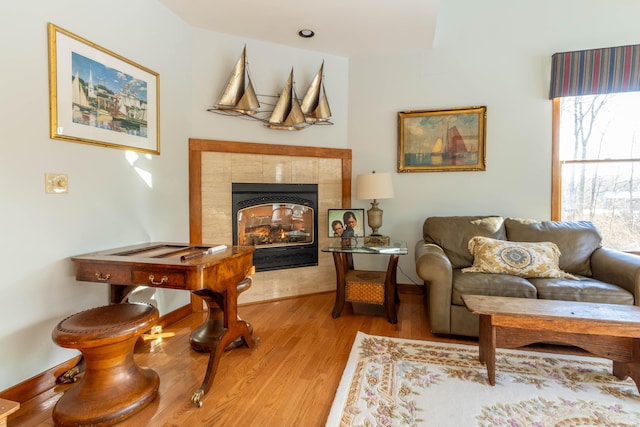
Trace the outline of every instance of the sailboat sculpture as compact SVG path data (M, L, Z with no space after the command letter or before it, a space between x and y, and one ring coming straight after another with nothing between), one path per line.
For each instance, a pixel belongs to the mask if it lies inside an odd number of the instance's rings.
M289 130L301 130L307 125L304 114L296 95L293 84L293 68L284 87L280 95L272 113L265 126L272 129Z
M260 107L260 104L257 97L250 77L246 65L246 46L245 46L232 72L222 93L213 108L207 111L218 112L225 114L238 115L238 114L251 116L257 112Z
M301 108L307 122L315 124L320 123L333 124L329 122L331 115L331 111L327 99L323 81L323 72L324 60L317 74L310 85L302 101Z

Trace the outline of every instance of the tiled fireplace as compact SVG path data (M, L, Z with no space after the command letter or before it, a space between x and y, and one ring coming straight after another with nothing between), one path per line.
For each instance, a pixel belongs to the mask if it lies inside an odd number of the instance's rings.
M317 212L314 225L318 259L316 264L293 268L260 271L255 274L252 288L240 295L240 303L269 300L299 295L335 290L335 272L332 256L320 250L331 243L327 230L328 212L330 208L350 207L351 189L351 150L334 149L192 139L190 143L190 233L192 243L223 244L234 244L234 212L232 196L234 184L297 184L311 185L317 188ZM271 224L278 213L274 212L276 202L270 201L268 209L271 213L269 228L271 233ZM293 232L293 207L286 207L281 212L286 216L291 212ZM269 213L253 213L266 223ZM257 241L265 239L263 230L262 235L249 237ZM261 220L254 219L254 226Z

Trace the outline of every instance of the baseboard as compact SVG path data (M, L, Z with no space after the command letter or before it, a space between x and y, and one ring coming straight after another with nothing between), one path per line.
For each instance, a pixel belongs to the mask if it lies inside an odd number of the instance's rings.
M82 356L77 356L7 389L0 392L0 398L22 403L29 400L42 393L56 386L56 380L60 375L76 366ZM173 311L161 317L157 324L165 327L174 323L192 313L191 306L192 305L188 304Z
M398 291L400 294L404 294L423 295L425 287L422 285L402 283L398 283L397 285Z

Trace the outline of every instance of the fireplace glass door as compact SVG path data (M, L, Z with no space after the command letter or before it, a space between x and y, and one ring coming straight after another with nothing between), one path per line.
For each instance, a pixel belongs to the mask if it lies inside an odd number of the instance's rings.
M314 212L311 207L298 204L286 203L271 203L250 206L239 210L237 214L237 240L239 245L252 245L258 247L275 247L310 244L314 242Z

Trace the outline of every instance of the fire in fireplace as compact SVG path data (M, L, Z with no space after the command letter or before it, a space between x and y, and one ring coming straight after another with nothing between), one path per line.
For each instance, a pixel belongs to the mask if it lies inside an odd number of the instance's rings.
M317 184L275 184L253 183L232 183L233 219L233 243L237 245L252 245L257 247L254 253L254 264L257 271L264 271L318 265L317 224L317 207L318 201Z

